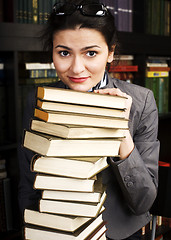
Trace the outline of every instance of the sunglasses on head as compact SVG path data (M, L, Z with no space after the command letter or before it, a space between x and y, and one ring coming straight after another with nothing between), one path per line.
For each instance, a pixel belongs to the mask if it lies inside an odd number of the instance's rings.
M56 3L53 7L53 12L58 16L70 15L74 13L76 10L80 10L81 13L86 16L105 16L107 13L107 8L102 4L90 4L78 5L67 3Z

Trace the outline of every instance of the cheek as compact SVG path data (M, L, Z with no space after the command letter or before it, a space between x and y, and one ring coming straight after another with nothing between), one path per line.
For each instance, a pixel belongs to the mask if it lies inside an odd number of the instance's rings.
M55 68L58 73L62 73L66 71L67 71L68 68L68 64L65 64L67 63L62 61L56 57L53 57L53 61Z
M94 73L98 73L96 74L100 73L99 74L103 71L104 71L105 67L106 67L107 61L106 61L103 59L100 60L95 62L93 62L93 63L89 65L89 70L90 70Z

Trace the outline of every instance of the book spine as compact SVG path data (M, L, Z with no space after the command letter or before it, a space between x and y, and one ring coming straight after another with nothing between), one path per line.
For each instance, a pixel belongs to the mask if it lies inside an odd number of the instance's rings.
M3 183L3 179L0 179L0 232L5 232L7 231L6 220L5 206L4 191Z
M169 76L169 72L165 71L167 72L161 71L147 71L147 77L168 77Z
M33 23L36 24L38 23L38 0L32 0L32 5L33 19Z
M28 2L29 1L25 0L23 2L23 23L28 23Z
M126 66L123 65L121 66L111 66L109 70L109 71L122 72L137 72L138 70L138 66L128 66L124 65Z
M43 20L44 14L44 0L39 0L39 24L43 24L44 22L44 18Z
M28 23L31 23L29 24L33 23L33 11L32 6L33 8L32 1L29 0L27 4L28 4L27 8L28 6Z

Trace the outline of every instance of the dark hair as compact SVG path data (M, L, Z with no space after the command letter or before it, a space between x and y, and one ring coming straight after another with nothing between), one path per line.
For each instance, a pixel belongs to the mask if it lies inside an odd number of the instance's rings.
M117 35L117 30L115 26L115 22L114 17L108 9L108 14L102 17L98 16L88 16L82 15L80 11L76 10L73 14L70 15L58 16L53 11L50 15L47 24L43 33L42 38L44 47L44 51L45 49L51 51L52 51L53 47L53 35L58 31L68 29L74 29L79 26L81 28L89 28L94 29L100 32L101 32L105 39L109 49L110 51L115 43L116 46L115 51L115 55L119 45ZM63 1L65 0L59 2L63 2L78 5L92 3L99 3L99 0L69 0Z

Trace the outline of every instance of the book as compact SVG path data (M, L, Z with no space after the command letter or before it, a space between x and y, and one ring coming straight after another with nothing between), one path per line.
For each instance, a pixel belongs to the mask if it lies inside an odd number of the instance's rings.
M42 120L32 119L30 129L31 127L31 130L59 137L69 139L73 139L102 138L123 138L125 130L123 129L106 128L78 126L79 125L68 125L56 124L43 121Z
M65 215L61 215L48 213L44 213L40 212L37 210L29 209L25 209L24 214L24 222L28 224L40 226L47 228L55 229L70 232L74 232L83 225L91 220L93 219L88 217L84 217ZM105 210L104 206L103 206L100 212L101 213Z
M61 112L47 111L39 109L36 108L34 112L34 117L35 117L47 122L59 124L66 124L73 125L88 126L108 128L114 128L127 129L128 127L128 119L116 117L96 116L98 115L82 114L77 113Z
M39 226L47 227L49 228L56 229L64 231L73 232L77 230L80 227L87 222L91 220L91 218L85 217L61 215L54 214L44 213L37 211L29 209L25 209L24 214L24 222L27 223Z
M165 71L170 71L170 67L166 67L158 66L159 67L155 66L154 67L150 66L152 67L147 67L147 71L155 71L153 72L157 71L161 72L162 71L167 72Z
M98 203L100 200L102 193L101 191L96 190L96 183L94 186L94 192L82 192L66 191L48 190L43 190L42 195L42 199L57 200L66 200L76 202L91 202Z
M40 134L33 132L29 131L25 131L24 141L23 146L39 154L48 156L59 157L63 156L64 157L73 156L77 157L84 156L99 156L97 157L103 156L101 157L108 156L117 156L118 154L121 141L120 139L80 139L82 140L74 139L63 139L55 137L53 137L49 135Z
M111 66L109 70L109 72L113 72L111 71L118 72L137 72L138 70L138 66L136 65L119 65L117 66Z
M106 222L105 221L97 227L85 240L101 240L106 239L105 234L105 233L107 230L106 225L105 227Z
M11 182L10 178L3 178L5 179L0 179L0 232L4 232L12 230L14 230L13 222L12 205L11 187Z
M102 214L100 214L97 218L93 219L89 222L83 225L83 226L73 233L66 232L62 231L55 231L43 228L32 226L26 226L24 230L25 239L30 239L35 240L39 239L44 240L58 239L67 240L82 240L87 238L99 225L103 223Z
M122 109L126 109L126 99L125 97L106 95L102 94L98 94L91 92L84 92L76 91L68 89L63 89L51 87L38 87L37 96L39 98L45 100L57 102L61 102L77 104L84 105L95 106L113 108Z
M101 116L116 117L120 117L124 118L125 117L125 113L124 109L109 109L111 108L89 106L74 104L65 103L46 101L41 101L39 98L37 101L37 107L42 109L45 110L61 112L79 113L84 114L97 115Z
M93 158L92 156L92 160L86 161L86 157L83 161L73 159L65 158L56 158L58 157L53 158L40 156L35 158L34 158L31 165L32 165L31 169L36 172L49 174L68 177L78 178L87 179L85 178L90 178L94 176L104 169L108 167L107 159L106 157L98 158Z
M47 175L37 174L35 178L34 185L33 187L36 189L40 189L44 190L45 189L54 190L67 191L86 192L93 192L94 190L95 181L97 181L93 178L94 179L81 179L75 178L63 177Z
M147 77L168 77L169 76L169 72L167 71L147 71L146 74Z
M50 69L55 69L53 62L48 63L34 62L26 62L25 65L26 70L38 70L47 69L45 70Z
M41 199L39 203L39 208L40 212L52 213L65 215L78 216L94 218L99 214L100 210L102 207L106 198L106 193L105 191L102 195L99 203L86 203L80 202L82 203L76 202L63 201L55 200L49 200Z

